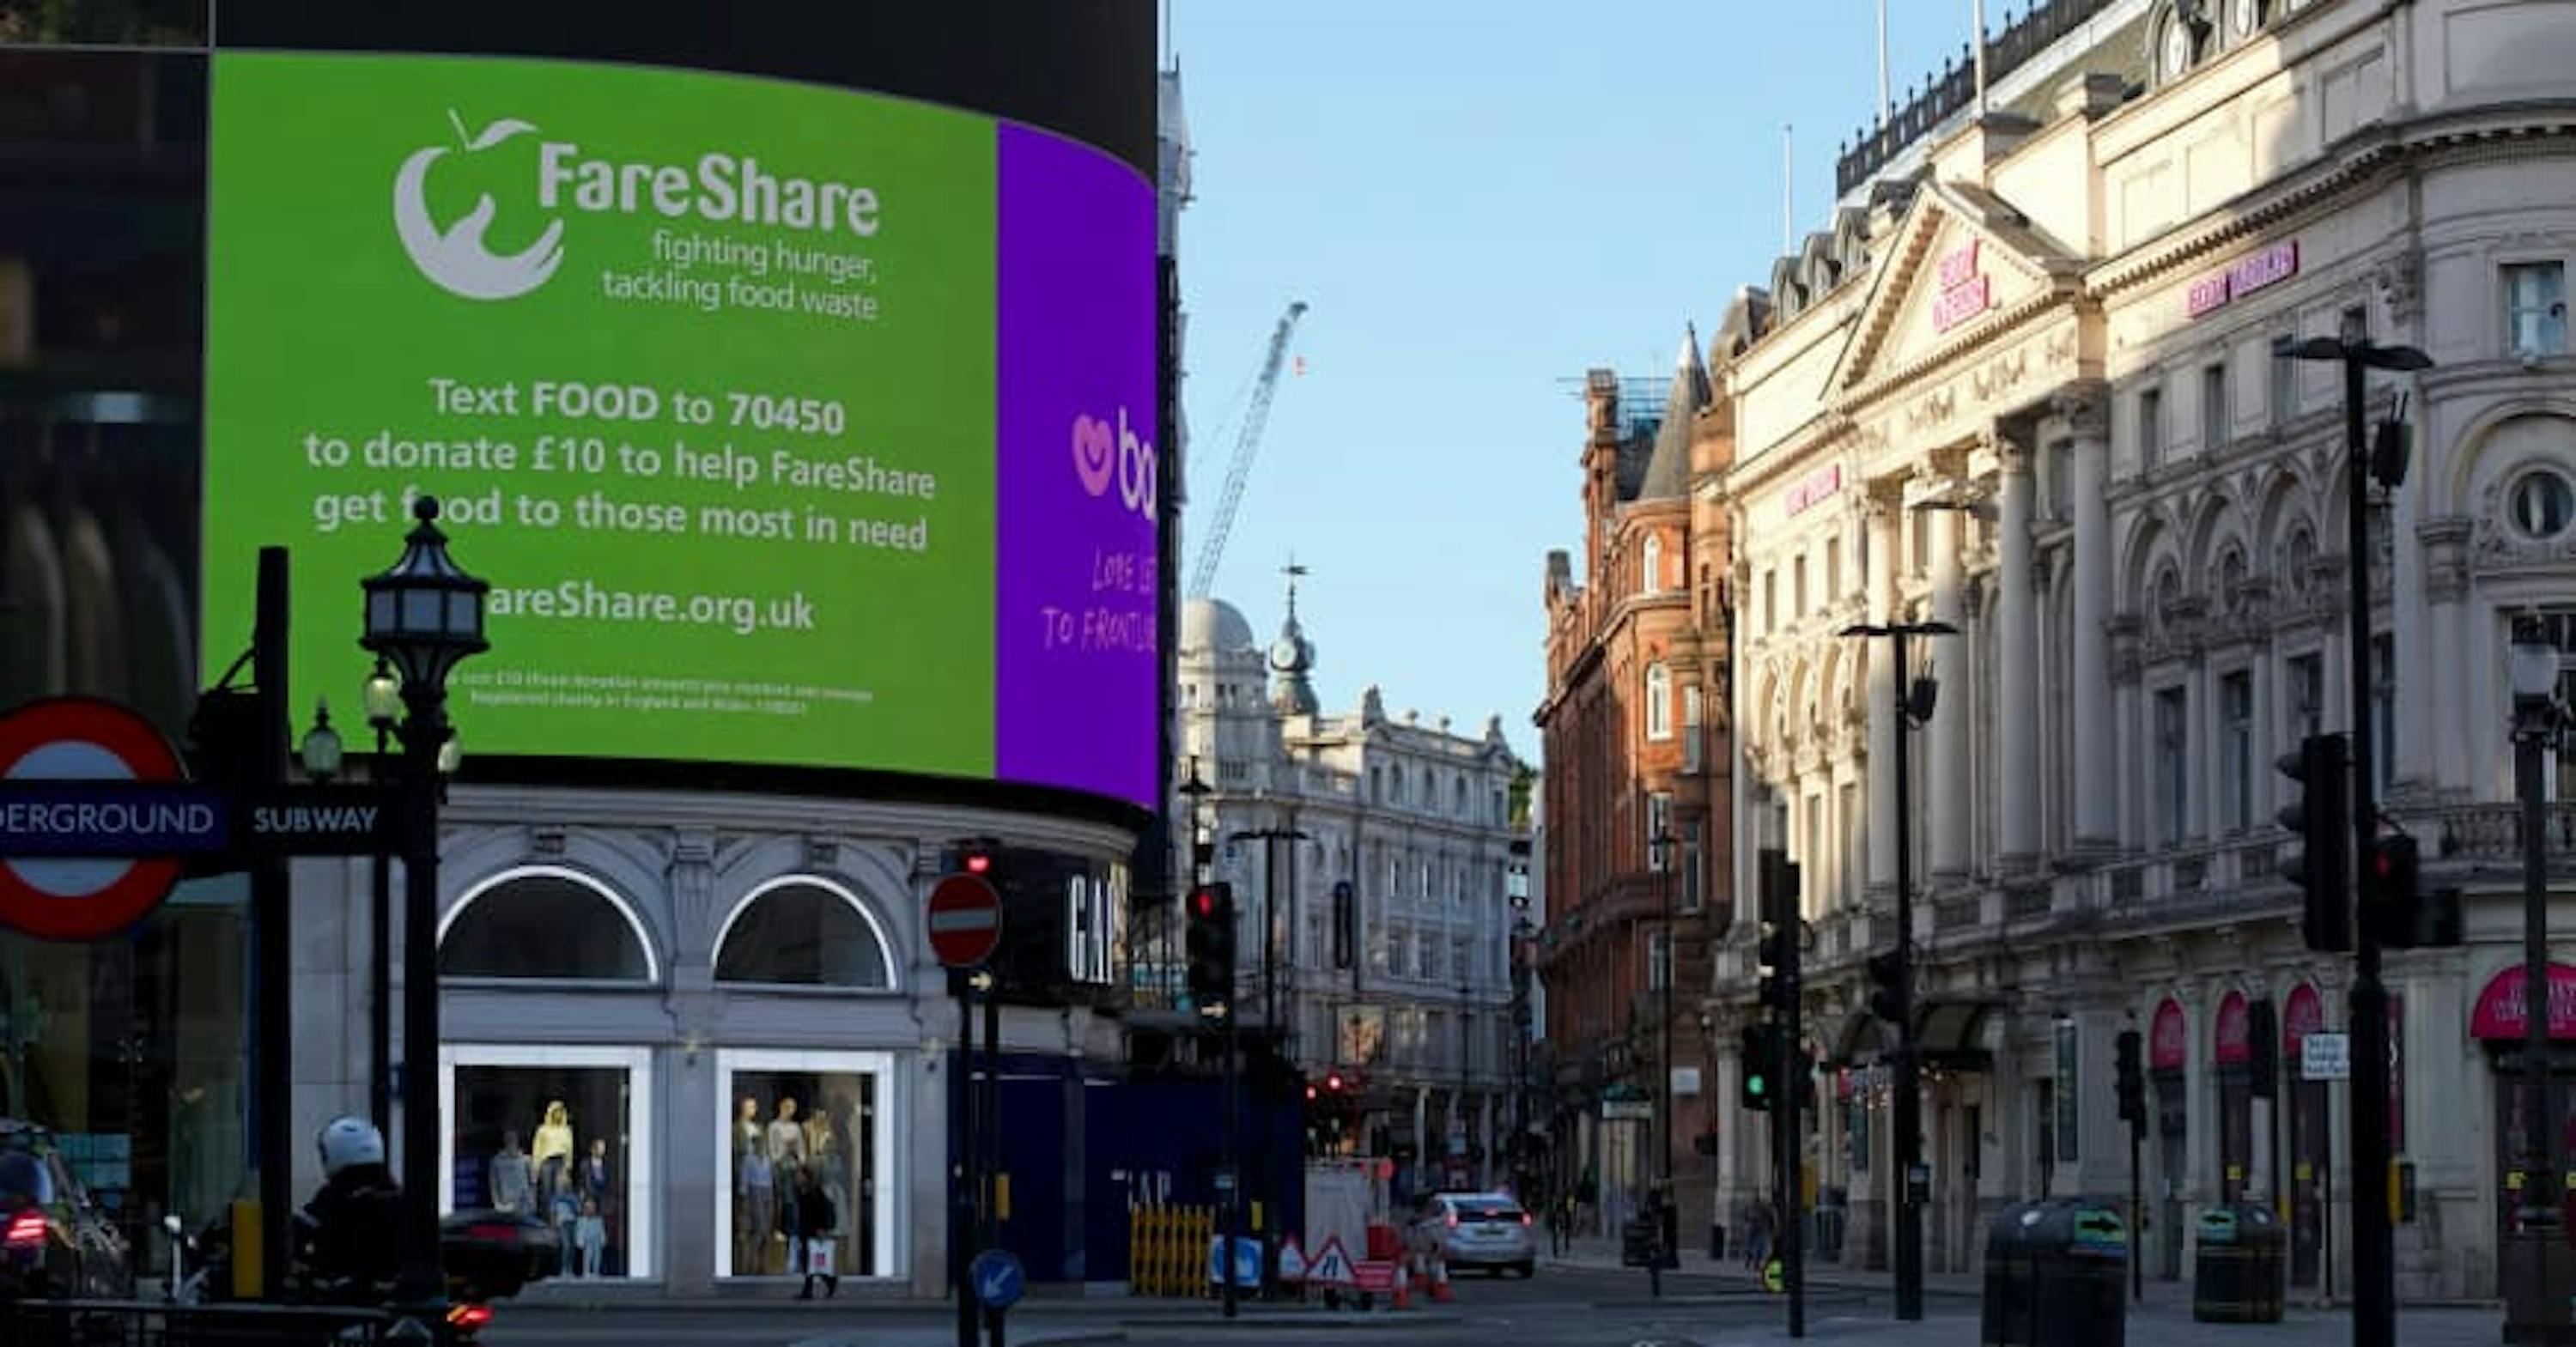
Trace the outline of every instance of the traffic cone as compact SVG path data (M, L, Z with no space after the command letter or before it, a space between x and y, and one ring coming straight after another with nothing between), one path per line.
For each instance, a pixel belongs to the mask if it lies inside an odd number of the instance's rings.
M1445 1250L1436 1249L1431 1252L1431 1280L1430 1284L1431 1298L1436 1302L1449 1302L1452 1298L1450 1282L1445 1254Z

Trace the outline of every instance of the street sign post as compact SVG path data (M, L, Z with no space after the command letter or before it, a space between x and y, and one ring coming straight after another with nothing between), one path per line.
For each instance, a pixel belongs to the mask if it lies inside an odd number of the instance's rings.
M1002 922L1001 898L990 882L978 875L959 873L945 876L934 886L927 907L927 932L932 951L944 966L954 969L980 968L999 944Z
M2301 1077L2307 1081L2349 1080L2351 1073L2350 1038L2349 1034L2320 1032L2306 1035L2301 1041Z
M976 1255L970 1266L970 1276L978 1301L988 1310L997 1313L1008 1310L1021 1299L1025 1290L1025 1272L1020 1260L1010 1251L1003 1249L985 1249Z

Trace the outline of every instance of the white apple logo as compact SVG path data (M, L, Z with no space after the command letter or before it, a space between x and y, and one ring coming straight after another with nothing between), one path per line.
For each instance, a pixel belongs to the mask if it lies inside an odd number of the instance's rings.
M561 261L562 221L551 221L542 235L527 250L505 257L492 255L483 239L496 211L491 195L482 194L472 211L443 233L429 216L424 183L430 167L450 149L440 144L416 151L403 162L393 187L394 222L405 250L424 275L435 284L461 297L480 300L509 299L532 291L550 278ZM518 119L502 119L470 137L454 111L448 114L467 153L480 151L537 128Z

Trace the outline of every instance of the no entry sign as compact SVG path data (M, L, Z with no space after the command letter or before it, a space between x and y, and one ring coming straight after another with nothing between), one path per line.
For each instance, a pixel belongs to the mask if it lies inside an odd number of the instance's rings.
M228 820L220 796L183 786L180 759L155 727L133 710L93 698L58 698L31 703L0 716L0 720L0 924L58 941L95 939L126 928L164 900L182 872L179 856L221 850Z
M992 885L979 875L955 874L942 878L932 891L927 908L927 934L933 952L942 964L955 970L981 966L998 945L1002 919L1001 899Z

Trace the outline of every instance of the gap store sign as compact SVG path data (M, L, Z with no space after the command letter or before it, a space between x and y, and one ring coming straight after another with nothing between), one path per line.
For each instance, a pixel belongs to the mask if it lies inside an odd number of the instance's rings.
M490 654L457 672L454 708L480 755L637 758L872 769L1063 787L1155 806L1157 482L1153 186L1111 154L995 118L908 100L738 75L536 59L221 51L214 57L209 236L204 658L218 668L248 623L255 549L280 542L296 551L294 678L353 705L363 676L355 581L392 559L415 495L440 496L459 562L491 581Z

